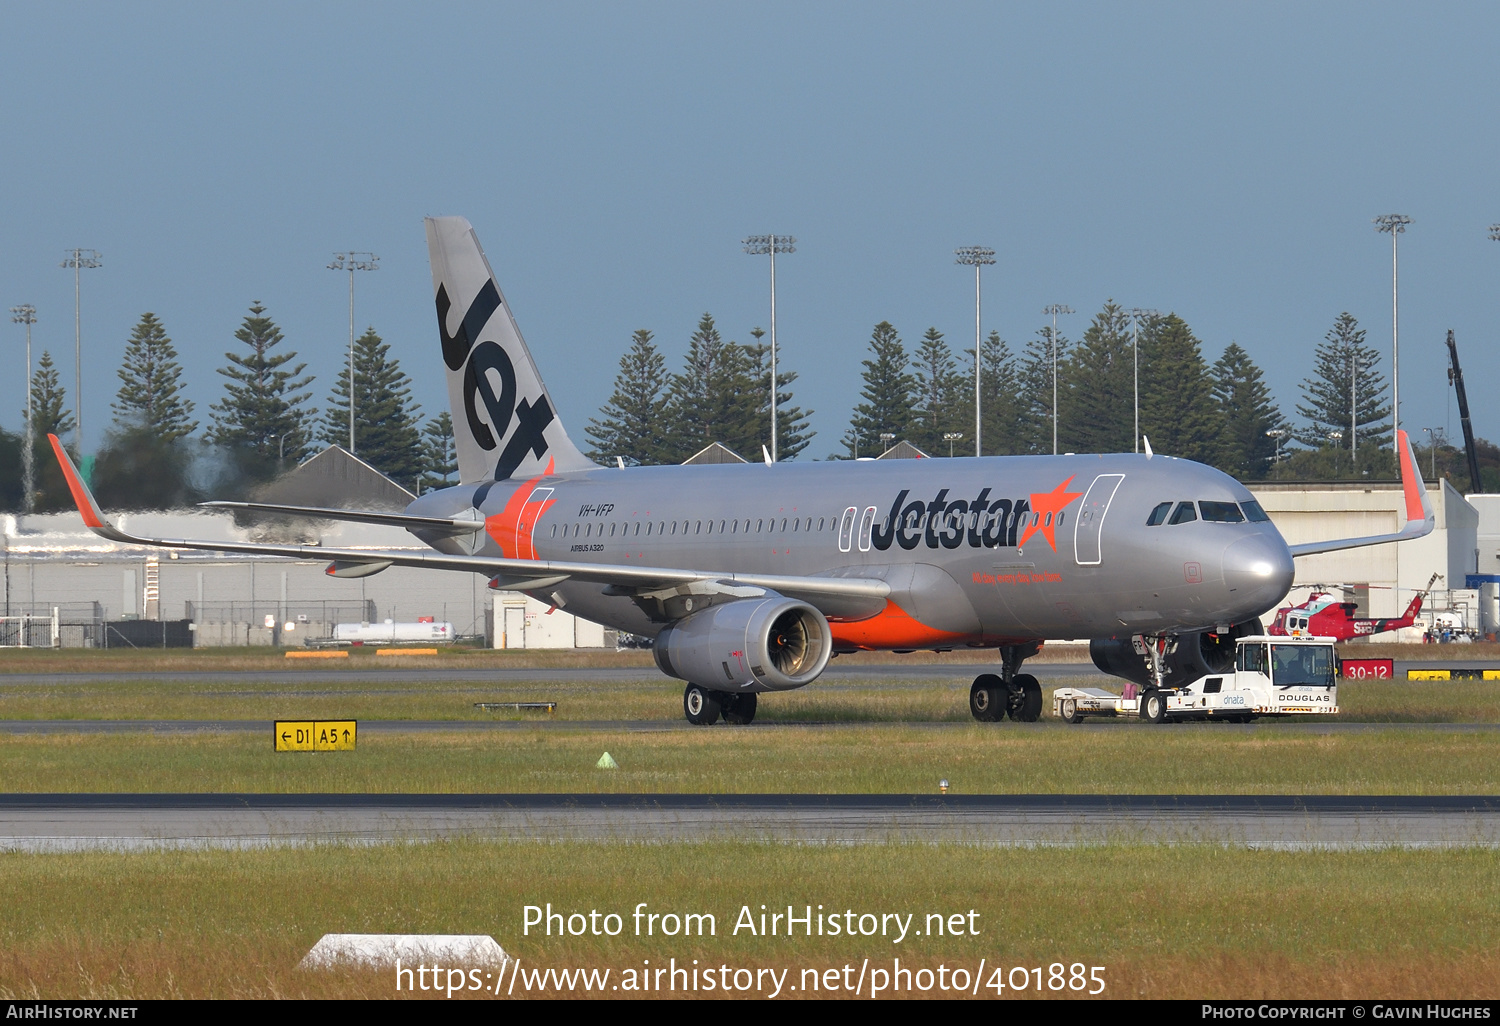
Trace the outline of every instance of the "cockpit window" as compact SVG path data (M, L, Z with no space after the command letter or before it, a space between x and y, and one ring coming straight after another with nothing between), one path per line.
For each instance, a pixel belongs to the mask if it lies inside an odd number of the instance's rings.
M1147 525L1152 527L1161 525L1165 522L1173 504L1169 501L1163 502L1155 506L1148 517Z
M1240 523L1245 519L1238 506L1235 502L1211 501L1204 500L1199 503L1205 522L1222 523Z
M1240 504L1248 521L1253 522L1268 522L1270 519L1262 507L1257 501L1251 500Z
M1194 521L1198 518L1192 502L1185 501L1179 503L1170 520L1170 525L1176 525Z

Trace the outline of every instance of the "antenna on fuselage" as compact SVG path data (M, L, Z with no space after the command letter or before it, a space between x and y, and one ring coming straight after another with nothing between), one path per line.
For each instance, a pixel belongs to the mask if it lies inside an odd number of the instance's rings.
M1144 446L1145 454L1148 460L1152 458L1154 454L1149 442L1149 437L1142 435Z
M769 467L772 465L773 461L769 451L765 445L763 444L762 448L764 461L765 465Z

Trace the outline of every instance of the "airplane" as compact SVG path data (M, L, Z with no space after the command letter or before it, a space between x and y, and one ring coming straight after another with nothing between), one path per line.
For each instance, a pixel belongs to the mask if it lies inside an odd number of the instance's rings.
M1425 588L1417 593L1402 616L1389 618L1360 618L1355 616L1356 604L1336 601L1325 589L1315 589L1303 603L1278 609L1271 625L1267 630L1267 635L1303 637L1308 636L1327 637L1342 641L1413 626L1425 598L1440 574L1434 573Z
M970 684L970 712L977 721L1036 721L1042 712L1042 687L1022 666L1050 639L1091 638L1091 657L1100 669L1143 685L1167 689L1228 667L1238 637L1261 633L1260 617L1289 591L1298 555L1422 537L1435 522L1406 434L1398 435L1407 523L1396 533L1289 546L1245 486L1212 467L1159 454L1103 454L687 466L600 467L570 440L470 224L461 217L426 218L441 357L445 364L461 484L423 494L399 514L217 500L204 506L403 527L431 551L358 549L137 537L108 521L55 436L51 441L83 519L94 534L126 544L329 560L328 575L353 579L399 565L484 574L492 590L520 592L612 628L649 638L660 671L684 681L683 714L694 724L752 722L760 695L808 686L838 654L867 650L993 650L996 668Z

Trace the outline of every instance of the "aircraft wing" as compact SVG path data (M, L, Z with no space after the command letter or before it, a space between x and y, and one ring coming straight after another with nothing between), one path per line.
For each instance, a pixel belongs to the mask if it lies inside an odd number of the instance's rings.
M604 584L625 593L647 593L705 582L719 582L774 591L819 605L821 598L839 610L847 607L851 599L877 612L892 589L886 581L865 578L753 574L681 568L630 567L584 562L531 560L400 550L344 549L312 545L285 545L140 537L120 530L106 518L55 434L48 436L85 525L96 535L121 543L170 548L242 553L331 561L328 573L337 576L358 576L394 565L481 573L490 577L497 590L525 591L551 588L567 580ZM301 507L272 507L282 512Z
M1391 534L1306 543L1288 546L1293 557L1420 538L1430 533L1435 527L1435 513L1426 492L1410 442L1406 432L1398 430L1398 451L1405 510L1407 519L1401 530Z

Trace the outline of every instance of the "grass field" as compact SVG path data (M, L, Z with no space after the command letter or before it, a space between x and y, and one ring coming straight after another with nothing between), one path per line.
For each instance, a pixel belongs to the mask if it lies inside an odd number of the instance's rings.
M1487 852L1255 852L1209 848L1110 847L1057 850L992 849L955 846L612 845L443 843L362 848L335 846L270 851L0 856L0 997L394 997L394 973L300 972L294 965L323 932L454 932L491 934L527 967L628 969L668 963L786 969L794 987L803 969L889 966L896 956L908 967L1048 966L1055 962L1104 966L1105 996L1260 998L1500 997L1500 926L1493 912L1500 862ZM910 915L920 930L928 913L976 913L977 936L837 937L760 937L731 931L743 905L758 915L760 905ZM523 936L523 905L549 903L557 910L617 912L625 922L619 938ZM629 914L639 901L655 911L713 913L716 935L690 938L634 937Z
M1416 729L1320 735L1273 726L1247 731L1211 724L1154 727L1132 723L1093 729L1054 724L861 725L655 731L516 730L362 735L356 752L275 754L270 733L0 735L0 785L12 792L373 792L928 793L945 777L957 793L1494 794L1500 791L1500 734L1439 732ZM607 749L620 769L599 771L594 764Z
M643 665L636 680L598 680L582 675L575 680L425 682L406 679L398 672L373 672L363 681L299 673L295 682L215 681L38 682L20 677L0 680L0 720L58 719L243 720L346 718L365 720L527 720L540 714L481 711L476 702L558 702L552 720L633 720L681 722L681 684ZM967 700L970 677L956 666L951 680L875 677L862 681L831 677L794 692L761 696L758 722L969 722ZM1339 686L1341 719L1374 722L1500 722L1500 684L1480 681L1408 682L1358 681ZM1098 686L1111 680L1054 670L1045 673L1046 714L1050 716L1050 690L1056 686Z

